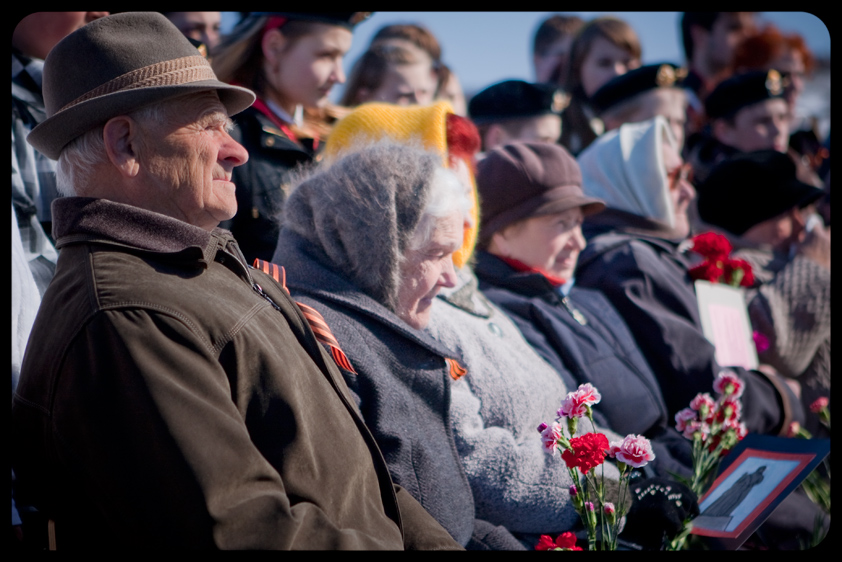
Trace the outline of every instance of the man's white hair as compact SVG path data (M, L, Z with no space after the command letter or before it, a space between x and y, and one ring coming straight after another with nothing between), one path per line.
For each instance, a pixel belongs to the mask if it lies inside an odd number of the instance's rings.
M57 190L64 196L86 196L87 188L92 182L92 175L98 166L108 163L108 159L103 136L104 124L86 132L69 143L62 151L57 162L56 171ZM165 100L138 109L126 115L139 122L153 122L157 124L163 124L167 119L172 100Z

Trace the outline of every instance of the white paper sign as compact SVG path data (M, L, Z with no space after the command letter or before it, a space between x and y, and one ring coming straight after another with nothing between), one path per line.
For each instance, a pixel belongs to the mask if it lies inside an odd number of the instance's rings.
M719 366L739 366L748 369L756 369L758 364L757 354L752 334L752 330L745 304L744 289L697 280L695 287L704 336L716 347L716 358Z

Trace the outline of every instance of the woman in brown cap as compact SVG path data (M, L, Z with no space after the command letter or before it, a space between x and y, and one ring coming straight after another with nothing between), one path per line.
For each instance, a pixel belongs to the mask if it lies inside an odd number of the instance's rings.
M575 287L573 280L579 254L586 244L580 228L584 216L603 210L604 202L584 195L581 186L581 174L575 159L561 146L544 143L513 143L490 151L477 167L477 182L481 203L481 223L475 270L484 294L511 315L531 345L558 371L572 373L578 384L592 383L603 395L599 408L613 430L623 434L633 433L648 436L657 454L648 477L666 477L669 473L688 474L691 464L689 443L674 430L656 379L625 323L601 292ZM684 518L697 508L689 490L683 490L687 495L681 507L665 501L638 527L641 518L630 515L625 537L645 548L658 548L663 531L669 534L679 531Z
M257 94L255 104L236 118L238 140L249 152L249 162L236 173L238 212L234 219L220 225L234 233L249 264L256 258L270 260L273 254L279 230L275 217L280 212L286 196L287 175L291 169L316 159L323 140L330 131L329 123L342 112L333 110L328 98L333 86L344 83L343 57L350 48L354 26L369 16L367 12L322 13L255 12L249 14L211 54L213 67L220 80L249 88Z

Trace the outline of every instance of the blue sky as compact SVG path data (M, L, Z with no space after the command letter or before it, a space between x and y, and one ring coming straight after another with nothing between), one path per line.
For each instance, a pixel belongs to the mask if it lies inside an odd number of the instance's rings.
M357 27L353 45L345 59L347 70L364 51L372 35L382 26L393 23L419 23L425 25L436 35L443 47L443 59L458 75L466 92L472 92L498 81L511 78L530 80L534 78L531 63L531 42L534 31L542 20L553 12L375 12L371 18ZM637 32L642 42L644 63L667 61L683 63L679 26L680 12L562 12L577 15L585 19L610 14L627 20ZM771 21L784 31L797 32L803 36L815 54L830 57L830 35L824 23L814 15L804 12L763 12L759 14L760 21ZM224 17L224 27L237 19ZM337 88L333 97L337 100L342 88Z

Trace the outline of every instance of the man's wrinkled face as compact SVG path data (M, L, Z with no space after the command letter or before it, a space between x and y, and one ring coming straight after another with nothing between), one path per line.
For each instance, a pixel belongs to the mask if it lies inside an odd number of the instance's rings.
M214 91L180 97L167 106L167 117L164 123L152 122L139 122L140 138L138 159L143 180L149 185L148 200L142 206L211 231L222 221L232 218L237 210L234 184L231 180L233 168L246 162L248 158L247 151L228 134L232 125L225 108Z

